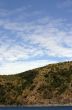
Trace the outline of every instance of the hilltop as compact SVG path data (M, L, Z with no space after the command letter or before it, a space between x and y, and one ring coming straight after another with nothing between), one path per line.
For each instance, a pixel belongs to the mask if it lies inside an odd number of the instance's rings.
M13 75L0 75L0 105L39 105L60 104L67 104L72 105L72 62L61 62L63 63L50 64L46 66L35 69L21 73Z

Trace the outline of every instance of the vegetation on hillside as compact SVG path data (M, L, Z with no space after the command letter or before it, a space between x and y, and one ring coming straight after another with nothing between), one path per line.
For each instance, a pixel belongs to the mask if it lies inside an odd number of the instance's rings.
M51 64L47 65L47 66L35 69L18 74L14 75L0 75L0 105L37 105L35 104L39 105L44 104L44 105L55 104L72 104L72 62L62 62L64 63Z

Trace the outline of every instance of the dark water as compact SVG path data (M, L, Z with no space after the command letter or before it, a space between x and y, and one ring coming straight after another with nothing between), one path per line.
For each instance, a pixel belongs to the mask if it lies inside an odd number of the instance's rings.
M0 107L0 110L72 110L72 106L59 106L61 107L57 106L59 107Z

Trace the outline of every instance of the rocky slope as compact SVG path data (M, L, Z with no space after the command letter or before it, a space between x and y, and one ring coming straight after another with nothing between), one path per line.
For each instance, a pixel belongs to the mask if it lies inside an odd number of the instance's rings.
M18 74L14 75L0 75L0 105L39 105L60 104L71 104L72 106L72 62L62 62L64 63L51 64L47 65L47 66L35 69Z

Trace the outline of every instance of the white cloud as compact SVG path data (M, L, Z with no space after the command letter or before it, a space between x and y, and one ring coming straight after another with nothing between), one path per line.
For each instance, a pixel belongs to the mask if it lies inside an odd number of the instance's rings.
M25 23L26 24L21 23L21 24L17 22L11 23L9 20L9 23L5 23L5 22L1 25L5 28L3 29L9 30L13 32L15 32L16 37L12 39L11 40L10 35L7 39L6 36L3 36L2 39L5 38L7 42L6 43L5 42L3 42L2 40L2 44L0 45L5 45L3 44L5 43L6 47L1 48L2 57L5 59L13 61L18 59L21 58L29 58L33 56L39 55L43 55L44 53L44 49L46 50L46 54L49 56L66 57L72 57L72 50L71 45L72 35L71 30L72 32L71 26L69 31L67 28L67 31L61 29L60 31L59 26L63 27L61 26L65 25L60 21L57 20L57 22L53 20L46 17L46 20L45 18L41 20L39 20L35 22ZM21 44L15 44L17 41L15 40L19 39L20 38L22 39L24 44L20 45ZM70 49L69 47L65 47L64 44L67 46L70 46ZM24 43L27 41L27 44ZM13 43L14 41L14 44L11 44ZM13 42L12 41L13 39ZM35 46L36 45L38 46Z
M47 54L51 56L64 57L72 57L72 48L67 47L70 46L71 46L72 36L71 31L72 31L70 26L70 31L68 28L67 31L61 29L61 31L58 27L57 28L55 24L51 24L50 26L50 22L52 21L48 21L46 25L41 25L41 24L37 26L35 23L35 28L33 24L34 29L33 33L31 33L27 35L27 39L29 39L32 45L33 44L37 44L40 45L38 46L47 50ZM23 32L22 35L23 39L25 39L25 36ZM67 39L69 39L68 41L67 43ZM58 23L60 23L59 21Z
M72 55L72 25L66 24L65 25L64 20L57 20L59 19L54 20L53 18L50 18L46 16L36 20L33 20L28 22L24 22L12 21L8 18L9 19L0 19L0 26L3 30L2 32L0 29L0 62L2 65L0 69L0 72L3 73L15 73L31 69L35 67L43 66L44 65L48 63L52 63L52 61L48 62L49 61L44 59L45 55L53 57L59 57L71 59ZM43 56L43 59L39 61L35 61L27 62L25 61L32 58L36 58L37 56L39 57ZM12 15L19 11L23 11L23 9L16 10L18 11L12 12ZM24 61L21 62L22 63L18 62L18 60L20 61L20 59Z
M38 60L34 61L22 62L8 63L7 64L2 66L0 69L0 74L3 74L1 75L6 74L6 75L9 74L14 74L22 72L33 69L47 65L51 63L56 63L56 61L44 60Z

